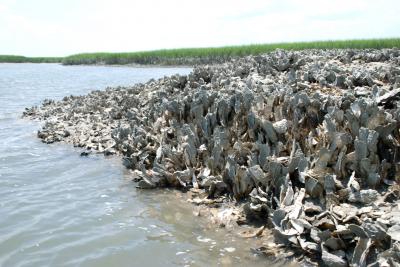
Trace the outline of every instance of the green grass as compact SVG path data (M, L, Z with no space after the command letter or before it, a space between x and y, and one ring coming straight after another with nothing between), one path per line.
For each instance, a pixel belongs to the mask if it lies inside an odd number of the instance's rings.
M86 53L69 56L63 59L62 63L66 65L77 64L128 64L132 63L141 64L162 64L166 65L217 62L221 62L229 58L241 56L261 54L272 51L278 48L290 50L317 49L352 48L364 49L365 48L387 48L400 47L400 38L392 38L388 39L349 40L333 41L322 41L306 42L286 43L264 44L258 44L238 46L232 46L208 48L188 48L150 51L125 53Z
M0 55L0 63L61 63L63 58L59 57L28 57L12 55Z
M161 50L137 52L111 53L85 53L68 56L64 58L45 58L43 57L31 58L19 56L0 56L0 62L61 62L65 65L94 64L149 64L172 65L191 65L205 63L215 63L222 62L230 58L251 55L256 55L269 52L278 48L290 50L317 49L328 49L351 48L363 49L370 48L387 48L400 47L400 38L388 38L386 39L372 39L350 40L328 41L299 42L289 43L258 44L235 46L200 48L188 48Z

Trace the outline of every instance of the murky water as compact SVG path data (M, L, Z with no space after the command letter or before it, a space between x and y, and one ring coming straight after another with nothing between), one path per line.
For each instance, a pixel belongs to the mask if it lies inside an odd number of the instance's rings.
M94 89L102 89L108 86L127 85L176 73L188 73L191 69L177 68L135 68L88 66L66 67L54 64L0 64L0 266L189 266L263 266L267 265L265 261L254 256L249 252L249 241L238 238L222 229L205 229L206 221L192 215L193 206L176 197L176 192L169 190L145 191L136 190L129 173L118 158L98 156L80 157L79 150L67 144L44 144L35 136L40 124L19 118L25 107L39 104L45 98L59 98L71 94L84 94Z

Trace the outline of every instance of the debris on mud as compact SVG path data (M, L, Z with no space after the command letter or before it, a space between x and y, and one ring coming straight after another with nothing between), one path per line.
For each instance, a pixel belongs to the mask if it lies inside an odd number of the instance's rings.
M103 153L121 155L125 166L133 170L138 187L148 189L158 187L176 187L195 192L191 201L196 205L219 205L230 200L240 204L241 214L233 213L237 221L261 221L262 228L244 236L260 236L265 227L271 229L277 244L293 251L290 255L302 262L324 264L328 266L395 266L400 264L400 66L400 49L384 49L380 50L308 50L296 52L280 50L260 56L252 56L213 66L198 66L187 76L176 75L125 88L109 88L104 91L95 91L85 96L69 96L60 101L45 100L43 106L26 109L24 116L46 121L38 136L46 143L65 141L86 149ZM273 255L271 245L253 250L259 254Z

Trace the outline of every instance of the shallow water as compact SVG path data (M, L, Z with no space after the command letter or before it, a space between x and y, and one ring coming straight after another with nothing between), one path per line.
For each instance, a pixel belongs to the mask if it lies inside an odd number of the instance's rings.
M25 107L37 105L46 98L59 99L68 94L84 94L95 89L103 89L107 86L127 85L177 73L186 74L191 69L183 68L139 68L92 66L72 66L66 67L55 64L0 64L0 266L185 266L246 266L266 266L266 262L249 253L249 240L240 239L222 229L207 229L207 220L192 216L193 206L178 197L178 192L170 190L142 191L136 189L129 172L125 170L119 158L96 155L79 157L80 150L66 144L43 144L35 135L41 124L19 118Z

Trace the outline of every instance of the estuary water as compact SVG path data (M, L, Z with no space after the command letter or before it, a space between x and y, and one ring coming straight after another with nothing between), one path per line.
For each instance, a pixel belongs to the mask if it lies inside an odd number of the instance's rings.
M182 199L177 191L169 190L140 191L136 189L129 172L123 167L119 158L99 155L79 156L81 151L69 144L58 143L49 145L42 143L36 136L40 123L20 118L24 108L39 104L46 98L59 99L67 95L80 95L109 86L128 85L176 73L187 74L191 70L187 68L149 68L86 66L63 66L56 64L0 64L0 266L6 267L31 266L246 266L265 266L266 262L249 253L250 244L223 229L208 228L206 219L193 216L193 206Z

